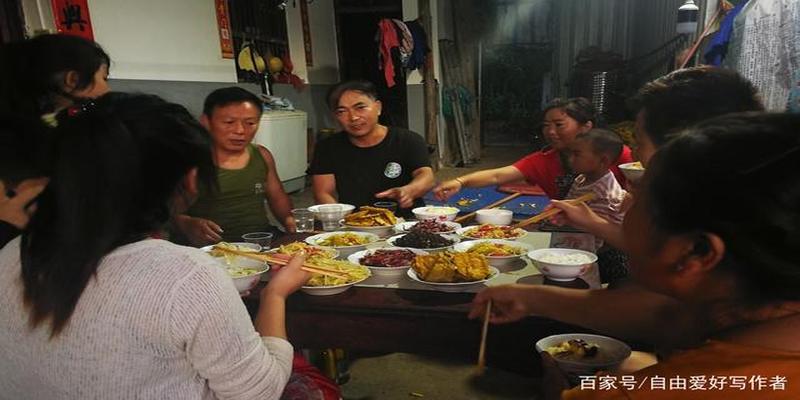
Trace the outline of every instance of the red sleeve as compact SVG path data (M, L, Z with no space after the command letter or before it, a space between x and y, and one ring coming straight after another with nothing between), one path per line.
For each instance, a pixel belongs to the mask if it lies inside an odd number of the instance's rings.
M618 166L625 163L633 162L632 154L630 148L627 146L623 145L623 149L619 157L611 168L610 168L619 183L623 188L627 187L625 178L622 172Z
M556 198L558 194L558 190L556 184L556 177L562 174L562 170L557 152L551 150L544 152L540 151L530 154L514 163L513 166L521 172L529 184L535 185L539 185L549 198Z

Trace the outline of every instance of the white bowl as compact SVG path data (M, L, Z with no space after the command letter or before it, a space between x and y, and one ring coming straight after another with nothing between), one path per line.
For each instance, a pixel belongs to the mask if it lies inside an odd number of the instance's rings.
M394 231L399 234L407 233L411 228L420 221L410 221L408 222L403 222L398 224L394 226ZM461 224L455 222L449 221L438 221L444 224L451 228L451 230L444 232L440 232L446 234L451 234L462 227Z
M527 231L521 228L516 228L515 231L518 235L518 236L511 238L484 238L468 236L467 232L478 227L479 226L467 226L469 227L464 227L457 230L456 234L463 238L467 239L476 240L486 239L505 240L512 240L510 241L518 240L526 236L528 233Z
M597 261L597 256L593 253L581 250L561 248L547 248L530 251L527 256L536 263L538 269L548 278L555 281L571 281L582 275L591 264ZM553 254L562 256L572 254L581 254L586 256L591 261L584 263L577 264L563 263L558 263L550 261L541 261L542 257L549 254Z
M432 206L426 206L424 207L419 207L412 209L412 212L418 220L424 220L433 219L441 221L453 221L460 210L454 207Z
M419 248L419 250L423 250L432 253L445 251L451 248L462 240L458 236L454 235L446 234L441 234L441 236L453 241L453 244L444 247L434 248ZM395 244L396 240L406 235L402 234L400 235L396 235L389 238L386 241L389 246L403 247L408 248L412 248L407 246L400 246Z
M246 248L254 250L256 252L262 251L262 246L255 243L241 242L225 242L231 245L234 245L238 247ZM215 245L219 244L218 242L217 244L211 245L206 246L199 248L204 252L208 253L212 250Z
M461 242L453 246L454 251L459 252L467 252L472 247L481 243L493 243L502 244L524 249L523 254L508 256L485 256L491 265L495 267L504 267L518 260L528 252L535 249L533 245L514 241L495 239L482 239L480 240L473 240Z
M341 203L332 203L330 204L321 204L315 205L308 207L308 210L314 213L316 219L322 221L323 212L322 214L319 207L324 206L329 206L336 205L341 206L340 212L332 213L325 213L330 215L323 219L332 221L336 221L340 220L352 212L356 207L353 205Z
M506 225L510 225L512 221L513 217L513 212L509 210L499 209L481 209L476 212L476 221L481 224Z
M490 275L485 279L476 281L468 282L442 283L444 282L430 282L422 280L412 268L407 269L407 276L414 281L429 286L438 291L451 292L461 292L484 284L499 275L499 269L490 266Z
M641 179L644 174L645 170L641 163L642 162L635 162L620 164L618 167L621 171L627 180L632 182L636 182Z
M381 240L377 235L371 233L356 231L335 231L333 232L328 232L311 236L305 239L305 242L314 246L325 247L336 249L339 253L339 258L344 258L358 251L365 249L366 245ZM326 246L318 244L319 241L336 234L343 234L345 233L354 234L368 238L369 241L365 244L349 246Z
M219 258L221 268L226 270L235 267L255 268L259 269L259 272L244 276L236 277L230 276L237 290L240 294L255 287L261 278L261 275L269 270L269 266L263 262L237 256L231 260L231 264L227 264Z
M360 280L353 282L339 285L325 286L302 286L301 291L307 294L315 296L322 296L333 295L341 293L345 291L356 284L362 282L370 277L370 275L368 275Z
M428 255L429 253L420 249L396 247L383 247L385 248L363 250L350 255L347 259L350 263L367 266L371 271L373 276L380 277L398 277L406 274L406 270L411 267L411 264L398 267L380 267L361 264L360 259L379 250L408 250L418 255Z
M360 226L348 225L347 223L343 223L342 226L350 230L362 232L366 232L374 234L380 237L386 237L390 235L394 229L394 225L384 226Z
M561 370L572 376L577 376L594 375L598 370L612 371L616 368L626 359L630 356L631 350L629 346L623 342L609 337L599 335L587 334L560 334L546 337L536 342L535 347L538 352L545 352L547 348L552 347L569 340L581 339L588 343L598 345L598 354L594 357L579 359L565 359L557 357L553 357Z

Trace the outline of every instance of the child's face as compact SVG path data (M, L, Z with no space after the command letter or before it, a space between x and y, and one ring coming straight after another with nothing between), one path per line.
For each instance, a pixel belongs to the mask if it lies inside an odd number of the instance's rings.
M570 152L569 161L574 172L582 174L598 174L604 172L608 169L607 163L602 155L595 153L591 144L589 141L579 139L570 144Z

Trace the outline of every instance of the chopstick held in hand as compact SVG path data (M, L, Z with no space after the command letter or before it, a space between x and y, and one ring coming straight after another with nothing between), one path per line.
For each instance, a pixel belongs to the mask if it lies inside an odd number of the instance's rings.
M486 341L488 330L488 326L490 318L491 312L492 303L491 299L487 301L486 309L484 315L482 327L481 338L479 349L478 363L477 366L479 372L483 371L485 367L485 353Z

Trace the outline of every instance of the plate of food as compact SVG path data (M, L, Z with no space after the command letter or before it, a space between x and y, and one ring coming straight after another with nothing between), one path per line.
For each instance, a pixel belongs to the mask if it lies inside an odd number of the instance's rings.
M499 239L514 240L519 239L527 235L527 231L523 229L510 226L506 226L489 224L482 224L482 225L466 227L457 230L456 233L462 237L470 239Z
M223 251L224 250L215 249L213 248L218 247L229 248L235 250L249 252L258 252L262 250L262 247L259 245L254 243L240 242L220 242L215 244L202 247L201 250L207 253L212 256L217 257L224 257L225 254L230 254Z
M456 253L450 251L432 254L416 256L411 268L407 270L408 277L417 282L434 288L441 291L455 292L473 288L478 285L482 285L499 274L499 270L489 265L488 260L482 255L472 253Z
M616 339L599 335L576 333L549 336L537 341L535 347L538 352L546 352L552 356L560 368L566 373L574 376L587 375L592 375L599 370L612 371L631 355L631 348L626 344Z
M414 230L437 234L450 234L455 233L456 230L461 228L461 224L455 222L449 221L423 220L421 221L412 221L399 223L395 227L395 232L400 234L403 233L407 233Z
M394 236L387 239L387 243L391 246L400 247L412 248L424 250L430 252L437 252L446 250L452 247L453 244L460 242L460 238L456 235L440 234L436 234L419 231L412 231L408 233Z
M316 257L335 259L339 254L338 250L330 247L325 247L307 244L303 242L295 241L270 250L268 253L274 253L290 255L294 255L302 251L305 253L307 258Z
M427 206L423 207L419 207L412 209L412 212L418 220L429 220L431 219L441 221L453 221L459 212L459 208L444 206Z
M305 285L301 287L301 291L310 295L319 296L339 294L345 291L354 285L363 281L370 277L371 273L368 268L345 261L317 257L306 261L306 263L327 269L341 272L345 274L348 278L339 278L313 273Z
M364 249L366 245L381 240L378 236L372 233L355 231L334 231L311 236L305 239L305 242L311 245L325 247L330 247L336 249L339 253L339 257L346 257L353 253Z
M232 280L238 292L242 294L256 286L261 278L261 275L269 270L269 266L264 262L236 256L232 259L225 259L225 262L220 261L220 267L225 270Z
M422 250L410 248L390 247L384 248L363 250L353 254L348 257L348 261L355 264L366 266L371 270L373 275L377 277L395 277L402 276L411 265L417 255L428 255L429 253Z
M382 237L387 236L391 233L393 228L397 223L397 219L393 212L389 209L366 206L362 206L359 210L344 217L343 224L346 228L358 231L362 231L372 233Z
M464 241L454 246L454 251L458 252L473 253L480 254L486 257L491 265L497 267L502 267L510 264L519 259L528 252L534 250L534 246L524 243L498 239L478 239L480 240Z

